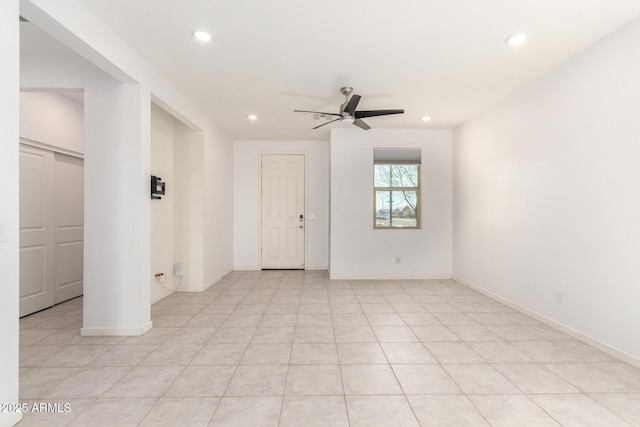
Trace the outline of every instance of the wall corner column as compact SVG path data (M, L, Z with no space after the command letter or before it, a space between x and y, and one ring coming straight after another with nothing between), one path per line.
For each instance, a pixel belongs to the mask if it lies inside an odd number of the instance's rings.
M107 81L103 84L95 85L85 90L85 237L84 312L82 335L140 335L151 329L149 284L150 258L150 94L146 88L138 84Z
M2 64L0 68L0 178L4 184L0 192L0 275L2 282L0 289L0 340L2 347L0 354L0 403L10 404L18 404L19 338L19 163L19 32L19 0L5 0L0 3L0 60ZM16 425L23 418L19 411L0 412L0 427Z

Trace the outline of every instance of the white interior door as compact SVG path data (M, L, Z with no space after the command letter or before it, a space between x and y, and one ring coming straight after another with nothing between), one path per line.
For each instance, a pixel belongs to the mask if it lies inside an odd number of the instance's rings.
M84 198L83 177L83 160L62 154L21 144L20 149L20 316L24 316L51 306L57 303L82 295L83 291L83 202Z
M83 160L62 154L56 153L54 157L55 163L55 197L54 201L56 208L55 222L56 226L55 234L56 258L55 303L65 301L83 294L83 223L84 219L83 202L84 189L83 182Z
M284 155L262 155L262 190L261 201L262 211L261 261L263 269L304 269L305 255L305 161L304 155L298 154Z
M55 272L55 240L54 209L53 152L20 145L20 152L20 317L53 305L55 300L54 288Z

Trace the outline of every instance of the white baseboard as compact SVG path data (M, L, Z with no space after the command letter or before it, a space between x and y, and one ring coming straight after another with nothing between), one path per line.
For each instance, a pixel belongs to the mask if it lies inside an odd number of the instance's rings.
M152 305L162 300L168 296L174 293L176 291L171 290L170 292L167 292L163 295L156 299L151 301L151 305Z
M375 275L353 276L334 275L330 274L330 279L333 280L451 280L453 276L427 276L415 275L417 276L409 275L405 276L395 275Z
M235 270L231 269L230 269L218 276L208 283L204 285L203 289L177 289L176 292L190 292L192 293L197 292L201 292L205 291L228 275Z
M183 289L179 289L174 292L179 293L197 293L202 292L207 289L206 288L200 289L192 289L187 288Z
M17 424L22 420L23 416L21 412L1 413L0 411L0 427L11 427Z
M502 303L551 327L569 335L631 365L640 368L640 358L634 356L605 343L561 323L546 316L501 296L454 275L453 279L462 284Z
M232 270L233 271L259 271L262 269L258 266L234 266Z
M259 266L236 266L230 271L260 271L263 269ZM304 270L314 271L319 270L328 270L328 266L305 266ZM282 270L286 270L288 269L284 269Z
M192 292L190 293L197 292L203 292L204 290L204 288L198 288L190 287L192 288L184 287L181 286L174 290L174 292ZM193 286L193 284L190 284L190 286Z
M206 290L208 289L230 274L235 270L233 268L226 271L226 272L220 275L205 285L204 290Z
M147 332L152 329L153 325L153 323L154 322L150 321L142 327L140 331L141 332L140 335L144 335Z
M143 335L151 329L152 329L152 321L150 321L144 325L140 328L133 328L129 329L121 328L81 328L81 336L138 336Z

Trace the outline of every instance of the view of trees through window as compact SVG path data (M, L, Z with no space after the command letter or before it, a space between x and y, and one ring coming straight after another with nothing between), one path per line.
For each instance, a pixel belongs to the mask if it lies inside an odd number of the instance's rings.
M375 228L418 228L418 223L417 219L418 205L419 175L419 164L374 164L375 217Z

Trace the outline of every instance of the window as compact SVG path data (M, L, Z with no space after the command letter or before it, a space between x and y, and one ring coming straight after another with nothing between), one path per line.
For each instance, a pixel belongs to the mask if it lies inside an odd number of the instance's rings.
M401 228L420 228L419 214L420 170L421 150L411 149L374 149L374 228L378 229Z

